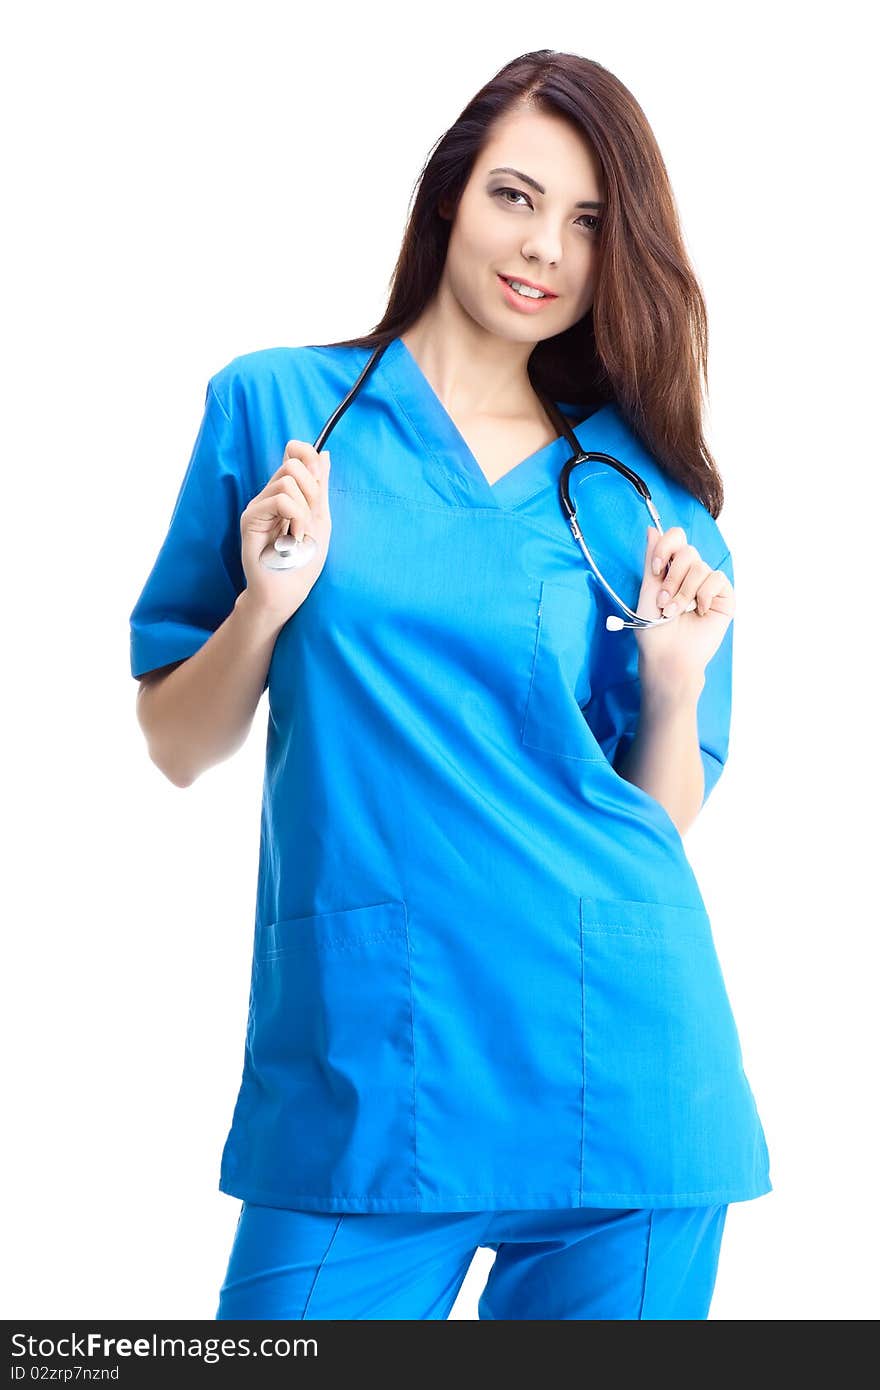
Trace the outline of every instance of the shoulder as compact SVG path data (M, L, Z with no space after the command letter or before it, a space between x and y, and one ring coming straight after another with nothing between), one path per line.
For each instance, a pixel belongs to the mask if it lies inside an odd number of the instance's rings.
M237 472L242 493L252 497L265 486L281 459L287 439L315 439L321 426L347 392L368 351L364 349L308 344L267 347L239 354L220 366L208 379L205 409L228 470Z
M691 522L691 530L688 534L689 541L695 545L701 557L712 569L727 568L722 563L731 559L729 546L716 520L701 502L694 498Z
M327 345L309 344L296 346L275 346L253 350L234 357L209 377L208 388L229 418L246 417L250 410L264 408L268 398L276 399L279 391L283 392L286 399L310 398L324 390L334 390L337 379L344 380L347 365L359 352L362 356L365 350Z

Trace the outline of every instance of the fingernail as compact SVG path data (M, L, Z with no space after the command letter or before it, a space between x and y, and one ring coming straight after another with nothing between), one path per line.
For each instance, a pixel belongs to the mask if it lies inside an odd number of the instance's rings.
M662 565L661 561L659 557L654 557L652 561L652 569L655 576L659 575L661 571Z
M670 617L674 616L678 610L678 603L672 603L665 611L665 616Z
M670 597L670 595L668 591L664 589L659 592L658 597L658 606L662 607Z

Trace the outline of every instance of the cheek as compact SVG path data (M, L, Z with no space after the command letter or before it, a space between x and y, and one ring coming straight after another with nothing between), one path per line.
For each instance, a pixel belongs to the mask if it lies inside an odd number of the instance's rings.
M456 249L462 276L483 276L490 267L504 256L504 247L499 245L497 236L493 238L488 230L477 222L470 224L458 239Z
M446 274L451 287L459 299L467 301L482 297L493 275L493 266L502 264L503 252L489 238L480 236L478 228L470 227L450 240L447 252Z
M582 274L582 288L578 298L581 313L586 312L592 305L595 295L599 272L599 263L598 252L591 252L585 264Z

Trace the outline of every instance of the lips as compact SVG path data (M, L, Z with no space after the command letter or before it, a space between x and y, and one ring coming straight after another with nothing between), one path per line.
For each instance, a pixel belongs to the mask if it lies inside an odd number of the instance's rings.
M546 298L555 298L559 296L547 288L528 280L521 276L511 277L499 273L499 277L509 284L514 280L530 288L538 290L544 294Z

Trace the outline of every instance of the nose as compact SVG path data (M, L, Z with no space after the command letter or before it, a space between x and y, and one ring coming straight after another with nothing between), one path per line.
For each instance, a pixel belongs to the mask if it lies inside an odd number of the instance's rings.
M549 229L542 233L534 231L522 248L522 253L527 262L545 264L549 267L557 268L561 255L561 250L559 238L554 236Z

